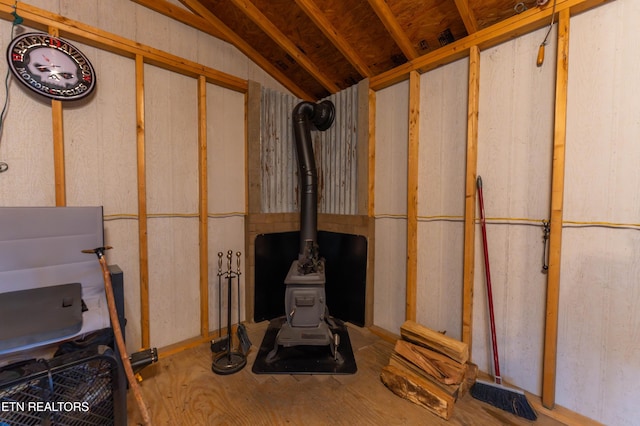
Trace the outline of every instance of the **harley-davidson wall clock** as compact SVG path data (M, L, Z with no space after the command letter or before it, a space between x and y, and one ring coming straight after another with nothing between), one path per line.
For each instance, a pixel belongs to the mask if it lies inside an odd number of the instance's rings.
M8 47L7 56L9 67L18 80L29 89L46 97L59 100L77 100L85 97L91 93L95 87L96 81L95 71L86 56L77 48L67 41L50 35L46 33L33 32L20 35L13 39Z

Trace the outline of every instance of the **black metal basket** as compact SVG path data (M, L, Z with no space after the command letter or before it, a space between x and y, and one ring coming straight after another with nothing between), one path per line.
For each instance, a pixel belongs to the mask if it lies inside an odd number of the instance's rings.
M42 360L33 360L16 364L0 369L0 425L18 426L45 425L85 426L98 425L126 425L126 381L113 350L106 346L97 346L58 356L46 361Z

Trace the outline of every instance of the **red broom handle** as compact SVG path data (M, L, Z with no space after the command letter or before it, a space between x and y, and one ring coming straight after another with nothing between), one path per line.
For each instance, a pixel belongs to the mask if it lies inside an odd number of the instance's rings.
M494 313L492 290L488 248L487 242L486 225L484 206L483 195L482 180L479 175L477 178L477 185L479 198L480 216L481 229L482 233L483 247L487 291L490 319L491 334L493 353L493 358L495 373L495 377L494 379L496 384L501 384L501 377L499 365L499 359L496 335Z

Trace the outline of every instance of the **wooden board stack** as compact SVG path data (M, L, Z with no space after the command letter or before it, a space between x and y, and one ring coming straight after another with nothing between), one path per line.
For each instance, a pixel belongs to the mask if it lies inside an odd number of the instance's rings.
M469 354L468 345L411 321L406 321L401 328L401 340L398 340L388 365L382 369L381 380L394 393L429 410L444 419L450 419L455 401L466 393L476 380L478 369L476 365L469 362Z

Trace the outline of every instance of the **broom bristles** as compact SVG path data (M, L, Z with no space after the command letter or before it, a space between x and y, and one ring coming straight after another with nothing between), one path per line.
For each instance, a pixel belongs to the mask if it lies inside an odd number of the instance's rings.
M471 395L476 399L487 403L503 410L532 421L537 420L537 415L534 409L532 408L523 392L513 389L507 388L499 384L487 382L481 380L477 380L470 390Z

